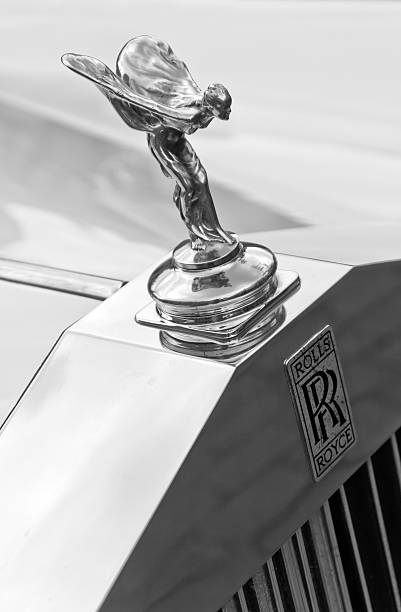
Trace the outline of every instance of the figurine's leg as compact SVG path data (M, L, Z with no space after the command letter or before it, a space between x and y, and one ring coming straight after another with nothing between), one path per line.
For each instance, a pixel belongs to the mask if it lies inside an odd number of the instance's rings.
M187 207L183 204L188 196L187 194L192 193L192 188L191 190L183 188L182 179L180 184L178 176L172 171L172 164L167 163L166 155L165 151L160 151L158 152L155 146L155 138L153 134L148 134L148 145L152 154L159 163L165 176L169 178L173 178L177 181L175 187L173 195L173 200L180 213L181 218L187 226L192 247L196 250L204 248L203 244L201 244L202 240L192 232L188 224L188 220L184 213Z
M194 224L197 226L197 235L205 236L207 241L214 240L233 243L234 239L228 233L224 231L220 225L210 192L206 170L201 163L199 158L187 139L184 136L180 139L178 149L179 155L195 187L195 194L191 202L191 210L190 215Z
M198 190L193 175L189 170L187 166L177 154L180 148L175 145L173 151L168 147L163 146L160 150L156 148L156 154L158 158L162 157L163 162L168 169L168 173L176 179L177 185L174 192L173 199L180 211L180 215L189 230L192 247L197 250L205 249L204 241L208 241L212 239L222 239L218 236L212 237L209 235L212 228L208 228L202 221L202 207L197 205L199 198ZM183 135L180 140L186 140Z
M184 219L182 212L182 208L183 208L182 204L183 194L180 186L177 182L176 184L173 196L173 200L176 206L180 212L180 215L186 224L186 219ZM200 238L189 230L189 234L192 247L195 250L204 250L204 240Z
M201 225L194 220L193 209L194 192L193 185L193 178L181 160L175 154L167 143L167 138L163 136L159 133L148 135L148 144L153 154L163 168L166 175L176 179L177 183L174 193L173 199L180 211L181 217L189 230L191 242L195 249L204 248L200 241L207 241L208 237Z
M186 210L185 199L185 194L178 183L176 183L173 195L173 200L180 213L181 218L187 226L188 229L192 247L196 250L203 250L204 248L203 238L200 238L191 231L190 227L187 222L188 220L184 215L184 211Z

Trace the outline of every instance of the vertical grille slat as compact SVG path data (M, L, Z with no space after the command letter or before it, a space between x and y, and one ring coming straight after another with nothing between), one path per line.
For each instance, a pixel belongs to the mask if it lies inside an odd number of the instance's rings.
M276 574L276 572L272 558L266 562L266 567L272 586L274 598L275 603L277 608L277 612L285 612L284 603L282 598L280 589Z
M285 612L282 606L280 594L277 595L279 602L276 601L273 585L267 565L266 564L254 575L253 580L254 586L260 612Z
M393 459L396 472L398 480L399 490L401 494L401 463L400 452L398 447L397 440L395 435L394 434L391 438L391 446L393 455Z
M390 612L397 610L393 594L391 579L388 569L388 560L383 539L383 531L380 527L380 522L377 512L378 507L375 502L368 462L361 467L347 482L344 486L349 507L352 517L354 531L356 535L364 573L372 605L373 610Z
M311 518L312 519L301 528L304 535L305 546L318 602L319 611L326 611L336 610L336 612L347 612L351 607L346 608L346 601L349 601L348 592L346 585L341 586L338 574L342 569L341 560L334 561L335 550L331 549L331 543L329 539L326 516L322 508L319 513Z
M266 563L243 586L220 612L401 612L401 428L353 474L307 523L298 529Z
M395 436L392 437L386 447L385 454L381 453L380 458L380 462L375 461L374 466L381 504L387 531L387 534L399 590L401 590L401 463L399 451ZM387 467L389 463L393 466L390 471Z
M330 610L338 610L342 612L347 612L351 609L351 602L341 558L336 534L329 504L326 501L321 510L319 516L321 524L321 538L318 530L313 530L313 523L311 523L312 532L314 536L316 548L319 556L319 561L321 565L321 574L324 582ZM332 576L332 580L327 578Z
M248 609L248 607L246 599L243 588L240 588L237 594L238 596L240 607L240 611L243 612L253 612L253 611Z
M359 579L367 612L373 612L372 603L370 597L362 562L351 514L345 490L342 485L339 490L343 509L352 547L353 554L357 569Z
M296 612L295 604L292 593L287 569L282 550L278 550L272 557L275 574L279 587L281 599L285 612Z
M302 528L297 531L295 535L299 557L299 562L302 567L302 571L305 581L308 594L309 603L310 607L313 612L323 612L327 611L327 604L325 595L322 591L322 581L319 575L319 569L316 563L316 556L313 544L309 536L309 554L308 556L306 539L311 533L304 534L305 525Z
M372 493L381 539L391 585L392 592L397 612L401 612L401 601L391 553L388 540L378 491L376 481L374 470L371 458L367 462L367 467L370 486Z
M343 487L341 487L329 500L328 505L330 510L342 563L346 577L346 581L351 602L351 610L357 610L363 612L373 612L372 606L366 581L352 519L345 492Z
M284 558L289 584L296 611L303 610L307 611L311 610L310 599L305 588L305 579L302 574L298 561L293 539L289 539L282 547L283 558Z

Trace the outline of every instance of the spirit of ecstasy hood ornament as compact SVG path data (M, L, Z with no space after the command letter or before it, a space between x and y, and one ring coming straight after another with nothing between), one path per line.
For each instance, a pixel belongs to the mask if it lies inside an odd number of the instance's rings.
M99 60L86 56L67 54L62 57L63 63L72 70L93 81L109 100L117 112L129 127L147 132L149 149L159 163L164 174L177 182L173 198L188 229L194 250L204 250L206 242L214 241L232 244L236 240L222 229L219 223L209 188L206 172L186 136L208 126L214 117L228 120L231 107L231 97L224 85L212 84L203 92L193 79L185 63L178 59L169 45L148 36L138 36L127 43L118 55L115 73Z
M168 44L148 36L139 36L130 40L119 53L115 73L99 59L70 53L63 55L62 61L67 67L94 82L129 127L146 132L149 148L165 175L176 182L173 199L189 232L189 239L179 244L171 257L154 271L149 280L149 293L157 305L150 304L136 315L138 323L162 329L162 341L171 348L197 354L211 355L242 350L254 344L278 323L284 312L280 304L288 293L298 285L298 276L291 272L278 272L275 255L266 247L240 242L236 235L223 229L217 217L205 170L186 136L208 126L214 118L228 120L231 110L231 96L222 84L212 84L204 91L196 84L185 63L176 56Z

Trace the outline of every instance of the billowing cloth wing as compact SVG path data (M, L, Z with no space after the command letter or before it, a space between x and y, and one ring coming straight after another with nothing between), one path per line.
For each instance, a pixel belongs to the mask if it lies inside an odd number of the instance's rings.
M128 41L121 51L117 59L116 72L132 92L171 108L191 107L198 105L202 99L202 91L194 80L185 63L176 56L170 46L165 42L156 40L149 36L139 36Z
M62 62L70 69L94 82L110 101L123 120L132 128L150 132L161 125L175 128L190 134L197 128L195 116L199 111L202 100L202 92L193 79L184 63L175 56L169 45L161 41L157 41L148 36L139 36L128 42L121 51L118 57L116 74L106 65L96 58L69 53L62 56Z

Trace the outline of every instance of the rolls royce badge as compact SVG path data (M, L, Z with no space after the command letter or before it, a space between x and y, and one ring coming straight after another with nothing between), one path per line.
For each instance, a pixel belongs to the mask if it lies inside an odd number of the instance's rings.
M352 447L356 440L355 432L346 389L332 329L329 324L307 342L285 362L287 372L298 417L305 441L314 479L318 481L339 461L347 450Z

